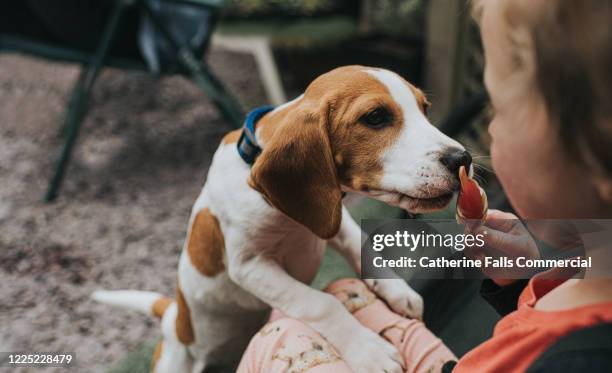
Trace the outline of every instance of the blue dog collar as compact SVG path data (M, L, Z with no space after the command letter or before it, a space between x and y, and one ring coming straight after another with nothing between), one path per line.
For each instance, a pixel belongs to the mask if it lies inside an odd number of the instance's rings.
M237 143L237 149L240 156L247 164L252 165L255 161L256 158L262 150L256 140L255 133L255 127L257 122L266 114L275 108L271 104L254 109L248 113L244 123L241 135Z

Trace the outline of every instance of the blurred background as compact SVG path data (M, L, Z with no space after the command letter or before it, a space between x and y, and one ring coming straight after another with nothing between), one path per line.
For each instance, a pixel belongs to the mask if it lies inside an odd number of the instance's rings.
M433 104L429 115L431 122L466 145L479 165L478 176L489 193L490 207L509 208L490 169L486 128L486 98L482 84L483 59L478 32L464 0L64 0L6 0L0 6L0 283L0 351L75 351L79 366L88 371L147 372L152 348L160 331L154 319L92 303L87 297L96 288L132 288L173 294L178 260L191 207L205 180L212 155L224 134L241 124L243 113L258 105L282 103L300 94L313 78L340 65L358 64L389 68L423 89ZM478 282L454 280L412 284L426 296L426 322L459 356L487 337L496 319L495 313L478 296ZM355 218L407 217L403 212L375 202L349 196L347 201ZM352 274L345 263L330 251L313 286L321 287L334 278ZM454 218L454 207L434 216Z

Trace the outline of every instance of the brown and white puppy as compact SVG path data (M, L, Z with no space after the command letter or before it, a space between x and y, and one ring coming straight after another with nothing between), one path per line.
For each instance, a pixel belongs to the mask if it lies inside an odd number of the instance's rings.
M156 293L130 291L96 292L93 298L109 303L140 309L162 317L162 340L154 357L154 372L186 372L217 364L236 364L249 340L266 321L271 307L308 324L329 340L356 372L401 372L401 358L393 346L357 322L335 297L309 287L319 267L327 240L360 271L360 229L342 205L342 191L361 193L415 213L445 208L458 185L457 170L462 163L469 167L469 156L460 144L445 136L429 123L425 115L428 103L423 93L396 74L386 70L359 66L349 66L333 70L312 82L303 95L265 115L257 124L256 137L263 150L252 168L241 159L235 146L241 131L233 131L226 136L215 155L204 187L193 208L183 252L180 259L176 300L171 301ZM416 318L422 314L422 298L402 280L369 281L368 285L396 311Z

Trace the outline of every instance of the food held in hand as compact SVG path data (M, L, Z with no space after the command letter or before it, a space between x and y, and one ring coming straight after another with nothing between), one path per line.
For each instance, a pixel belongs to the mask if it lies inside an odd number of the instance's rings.
M485 192L474 179L469 177L464 166L461 166L459 170L459 177L461 185L457 202L456 218L459 224L463 223L467 220L480 220L482 223L486 218L488 207L487 197Z

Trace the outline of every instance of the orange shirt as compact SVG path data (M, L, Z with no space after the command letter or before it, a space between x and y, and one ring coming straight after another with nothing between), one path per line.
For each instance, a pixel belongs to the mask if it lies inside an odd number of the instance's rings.
M517 310L507 315L498 322L494 330L493 337L468 353L460 359L453 372L523 372L547 349L559 338L575 330L605 322L612 322L612 302L600 303L559 311L542 311L534 309L536 301L566 280L560 279L545 279L536 277L532 279L519 297Z

